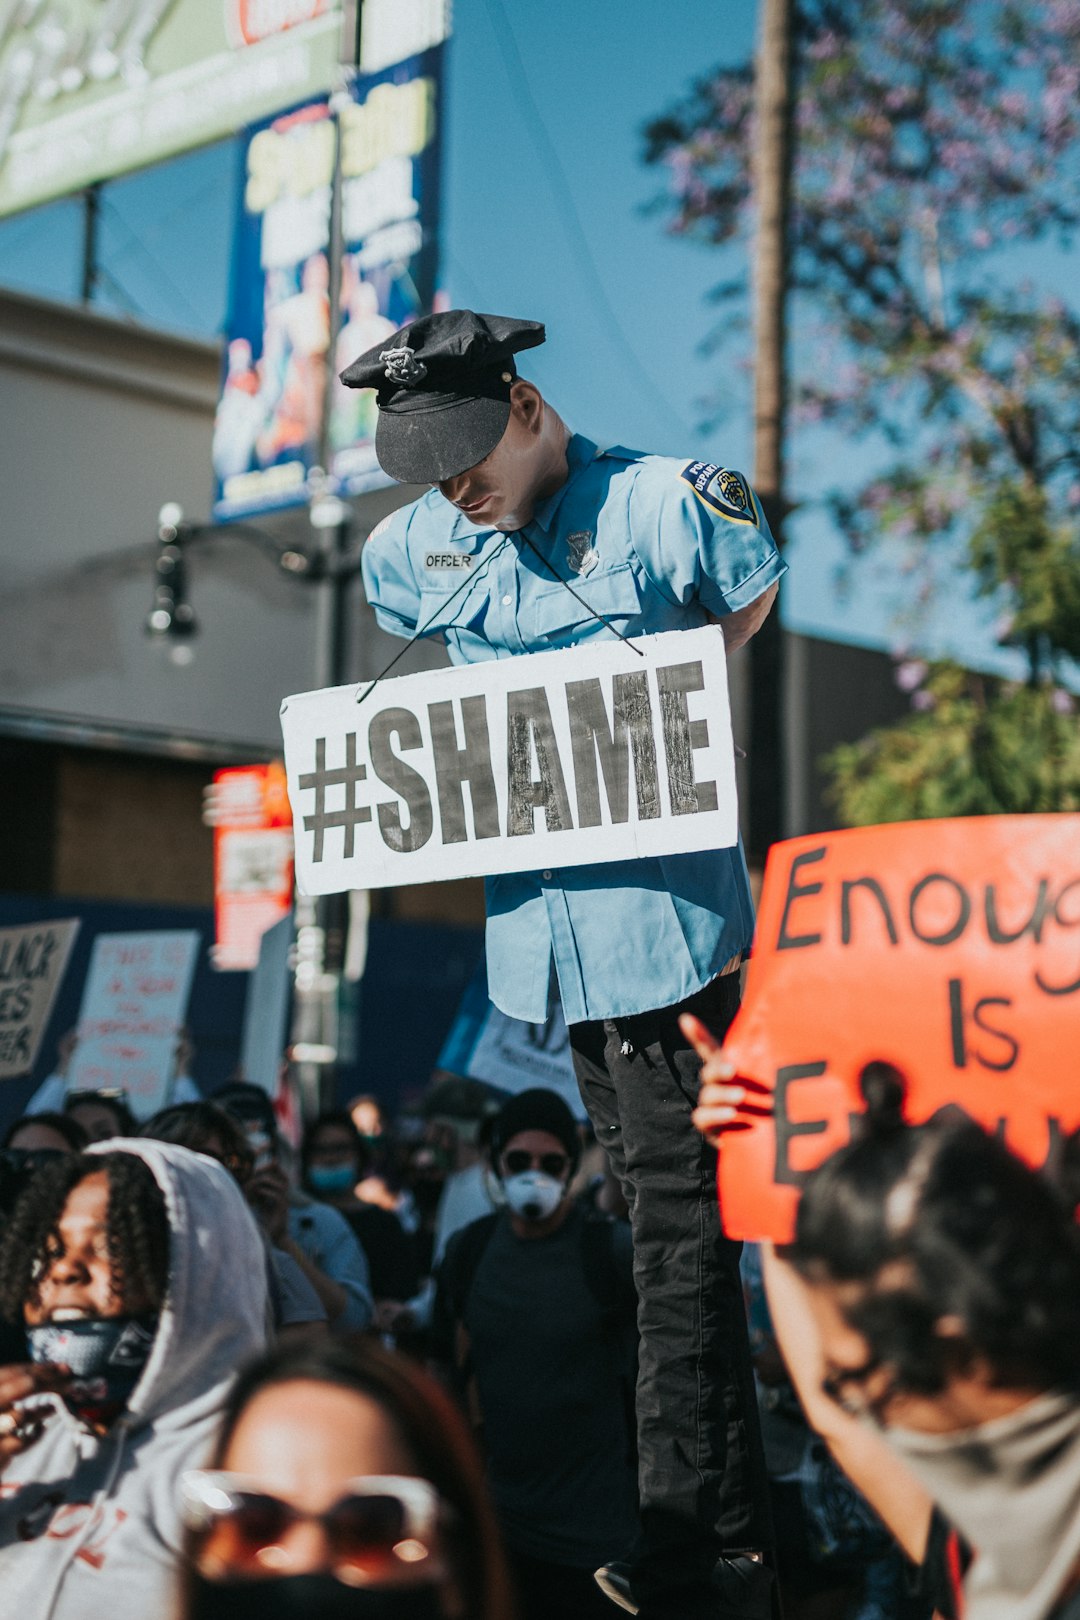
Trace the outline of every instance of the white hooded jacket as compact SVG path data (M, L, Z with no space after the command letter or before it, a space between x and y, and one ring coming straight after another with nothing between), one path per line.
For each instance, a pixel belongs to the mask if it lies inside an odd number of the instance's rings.
M170 1231L168 1287L150 1357L123 1415L102 1438L85 1430L55 1396L35 1398L33 1405L50 1411L43 1434L0 1472L0 1614L7 1620L156 1620L171 1613L181 1532L177 1507L179 1474L204 1463L225 1396L236 1370L265 1346L267 1313L266 1266L257 1226L233 1178L215 1161L178 1146L140 1139L119 1139L96 1144L89 1153L131 1152L147 1163L164 1195Z

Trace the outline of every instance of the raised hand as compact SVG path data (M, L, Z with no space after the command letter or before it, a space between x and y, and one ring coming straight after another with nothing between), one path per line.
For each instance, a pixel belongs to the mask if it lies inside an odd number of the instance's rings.
M768 1094L759 1083L738 1077L734 1065L725 1057L722 1046L697 1016L685 1012L679 1019L680 1029L702 1059L698 1104L692 1115L693 1124L714 1146L718 1146L725 1132L746 1129L753 1118L771 1113Z

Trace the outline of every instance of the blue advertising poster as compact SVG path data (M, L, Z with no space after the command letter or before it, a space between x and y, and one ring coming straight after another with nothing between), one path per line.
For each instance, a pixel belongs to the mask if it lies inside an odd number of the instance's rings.
M300 106L248 131L236 234L224 374L213 434L214 520L246 518L309 500L311 469L318 464L327 362L335 373L329 421L330 490L354 495L392 482L380 471L374 453L375 401L372 393L342 388L335 375L361 353L434 305L436 293L442 49L441 45L378 72L353 78L341 119L343 257L339 324L331 345L329 231L335 140L327 98Z

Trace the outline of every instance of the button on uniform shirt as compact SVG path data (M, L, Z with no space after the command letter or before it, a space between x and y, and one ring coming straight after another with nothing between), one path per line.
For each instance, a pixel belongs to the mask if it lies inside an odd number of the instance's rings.
M720 468L598 446L576 434L568 445L569 479L537 509L527 528L510 536L471 522L436 490L393 514L373 531L362 554L365 590L381 627L400 636L442 636L456 665L572 646L620 633L629 637L698 627L753 603L785 570L752 490ZM491 999L508 1016L539 1023L547 1017L552 958L567 1023L621 1017L676 1004L704 986L751 943L753 912L743 850L734 848L495 876L486 880L488 977ZM576 599L544 564L572 585Z

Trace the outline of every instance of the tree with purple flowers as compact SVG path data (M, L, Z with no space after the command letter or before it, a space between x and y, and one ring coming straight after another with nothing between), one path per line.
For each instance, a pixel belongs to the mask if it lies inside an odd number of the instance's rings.
M1069 308L1028 288L1000 286L1001 248L1070 242L1080 220L1080 0L798 0L796 130L790 237L790 289L796 317L793 420L825 422L850 435L873 434L888 447L890 464L861 488L833 493L830 508L856 553L890 534L928 549L961 546L979 591L999 608L999 641L1023 653L1026 677L1018 683L974 675L948 663L902 667L914 703L911 717L835 751L829 762L840 817L852 824L925 816L1080 808L1080 737L1064 675L1080 652L1080 322ZM669 229L717 245L749 236L753 209L753 66L720 69L646 130L646 160L666 167ZM725 314L719 330L736 333L740 282L716 289Z

